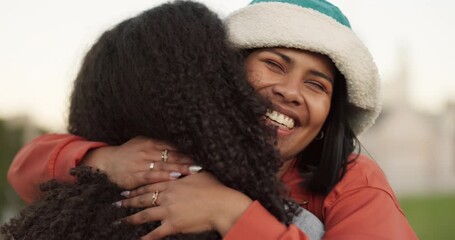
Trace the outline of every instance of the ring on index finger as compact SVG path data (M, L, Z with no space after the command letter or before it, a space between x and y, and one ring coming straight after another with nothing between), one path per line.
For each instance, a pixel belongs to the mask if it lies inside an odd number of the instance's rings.
M164 149L161 156L161 161L163 162L167 162L168 158L168 150L166 149Z

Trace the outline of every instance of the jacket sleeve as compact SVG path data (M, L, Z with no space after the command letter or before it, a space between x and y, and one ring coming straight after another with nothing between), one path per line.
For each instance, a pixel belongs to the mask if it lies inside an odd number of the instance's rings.
M72 177L69 173L69 169L75 167L89 150L106 145L105 143L88 141L80 137L68 134L47 134L39 137L26 144L16 155L8 171L8 181L23 200L27 202L32 202L39 194L39 185L51 179L56 179L60 181L73 181Z
M325 225L326 231L323 239L337 240L360 239L391 239L389 240L398 239L409 240L418 239L405 217L394 197L384 190L376 188L365 187L363 188L344 193L329 207L326 213Z
M280 222L261 205L258 201L254 201L236 222L223 239L226 240L235 240L239 239L258 240L309 240L309 237L304 234L299 228L292 224L288 227Z

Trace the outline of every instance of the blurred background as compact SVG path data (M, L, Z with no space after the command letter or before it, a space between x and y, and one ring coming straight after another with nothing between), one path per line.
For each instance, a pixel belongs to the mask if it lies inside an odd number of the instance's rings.
M455 2L448 0L332 0L349 18L353 29L369 48L377 63L382 78L383 96L383 111L374 127L361 136L364 154L368 154L380 164L390 181L411 224L421 239L455 239L454 225L455 219L455 70L455 29ZM144 10L164 2L156 0L137 0L133 1L119 0L69 0L65 1L51 0L0 0L0 224L15 214L24 204L9 186L6 179L7 168L19 148L34 137L46 132L65 132L69 92L83 56L102 32L119 22ZM205 0L203 2L223 17L235 10L248 4L250 0L231 0L227 1Z

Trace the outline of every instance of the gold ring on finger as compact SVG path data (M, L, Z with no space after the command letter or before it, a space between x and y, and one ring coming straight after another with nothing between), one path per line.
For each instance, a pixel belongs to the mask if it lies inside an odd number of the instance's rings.
M166 149L164 149L161 156L161 161L163 162L167 162L168 158L168 150Z
M157 206L157 202L158 196L160 192L159 191L155 191L152 196L152 207L156 207Z

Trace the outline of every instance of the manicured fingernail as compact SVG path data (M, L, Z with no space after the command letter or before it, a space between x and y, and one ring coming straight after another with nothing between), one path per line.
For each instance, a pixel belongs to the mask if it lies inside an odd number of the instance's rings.
M182 174L178 172L171 172L170 174L170 178L175 179L179 178Z
M197 173L202 170L202 167L197 165L191 165L189 168L189 170L192 174Z
M113 203L114 206L118 208L120 208L122 206L122 202L120 201Z
M121 191L120 195L125 197L129 197L130 193L131 192L127 190L122 192Z

